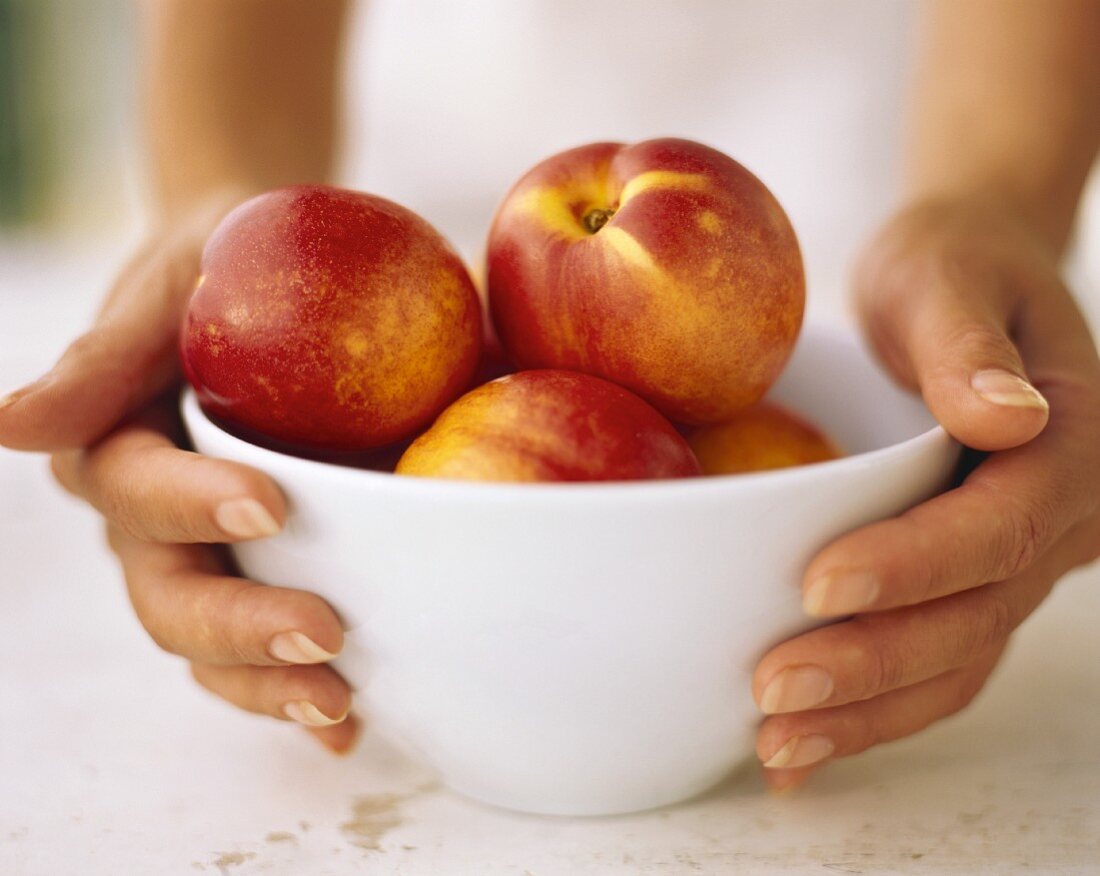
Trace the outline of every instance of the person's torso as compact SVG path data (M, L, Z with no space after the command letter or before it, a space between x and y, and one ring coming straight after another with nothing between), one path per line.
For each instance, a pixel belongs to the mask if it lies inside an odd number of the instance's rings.
M855 249L892 204L897 192L902 111L912 50L914 18L912 0L774 0L770 2L640 2L636 0L483 0L462 4L412 0L375 0L355 18L349 48L349 117L344 182L402 202L439 227L471 261L479 260L492 213L509 186L532 164L564 148L596 140L637 140L672 134L698 140L727 152L763 179L785 206L800 237L807 266L810 306L834 307L842 296L845 268Z

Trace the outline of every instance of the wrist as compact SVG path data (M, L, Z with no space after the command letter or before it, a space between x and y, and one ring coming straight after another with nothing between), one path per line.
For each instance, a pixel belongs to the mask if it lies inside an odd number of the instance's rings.
M881 297L897 301L900 308L913 299L914 290L933 289L946 283L956 284L965 276L972 287L990 292L988 271L999 272L995 265L1028 265L1044 274L1057 274L1059 253L1017 203L986 192L926 193L903 202L864 246L853 263L852 279L857 298L865 302Z
M917 183L909 185L901 212L926 212L943 216L971 217L976 221L989 223L991 230L999 230L1026 237L1043 250L1053 262L1059 261L1065 248L1073 222L1076 203L1070 208L1059 207L1053 200L1030 196L1018 187L996 182L954 183L948 184Z

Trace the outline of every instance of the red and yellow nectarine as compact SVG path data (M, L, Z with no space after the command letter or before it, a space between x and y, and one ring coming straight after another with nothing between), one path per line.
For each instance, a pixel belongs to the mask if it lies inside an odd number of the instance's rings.
M793 412L775 403L763 401L741 411L724 423L696 428L689 434L688 440L706 475L734 474L783 468L840 458L840 452L829 438L818 428Z
M534 167L511 189L496 214L487 245L487 279L493 320L506 350L520 368L565 368L604 377L636 392L673 420L690 424L719 423L761 397L786 363L801 325L804 300L803 266L795 234L782 208L766 187L738 162L711 148L681 139L656 139L632 145L597 143L562 152Z
M187 312L181 342L185 369L206 411L261 442L266 439L294 448L346 451L368 450L411 437L468 387L481 353L481 310L475 289L458 255L426 221L400 205L372 195L322 186L298 186L271 191L246 202L227 215L207 242L202 259L202 275Z
M684 439L662 415L634 394L610 382L587 375L558 370L537 370L517 373L493 381L469 392L445 410L429 430L414 441L397 465L397 474L488 481L606 481L682 477L700 474L698 463Z

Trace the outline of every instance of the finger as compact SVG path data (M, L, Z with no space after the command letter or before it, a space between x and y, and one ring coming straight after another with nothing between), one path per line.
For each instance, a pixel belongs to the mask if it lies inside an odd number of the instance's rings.
M161 545L138 540L115 528L110 531L111 544L120 559L134 610L154 641L165 650L194 661L220 665L252 664L262 666L321 663L332 659L343 647L343 629L333 609L320 597L304 591L262 585L226 575L214 548L194 545Z
M344 721L333 725L321 727L306 727L307 732L333 753L339 755L349 754L354 749L361 731L361 724L354 714L349 714Z
M350 688L337 672L328 666L257 667L253 666L216 666L192 662L191 673L201 686L234 705L247 711L286 720L292 720L309 727L319 728L341 723L346 719L351 705Z
M997 647L988 651L970 664L917 684L889 692L869 700L838 707L768 717L762 724L757 734L757 754L768 771L779 770L781 774L774 780L783 785L804 780L809 772L799 772L817 766L828 759L856 754L878 744L902 738L919 731L938 720L956 713L969 704L984 685L1004 649Z
M811 767L791 769L762 769L763 781L769 792L775 795L783 795L802 787L816 770L816 765Z
M819 767L821 763L810 766L786 769L782 768L763 768L762 773L764 784L773 795L782 795L802 787Z
M753 693L765 714L790 713L865 700L893 690L913 685L966 665L1005 642L1012 632L1047 595L1054 582L1070 565L1063 556L1057 565L1048 560L1019 577L913 606L864 615L812 631L778 645L765 655L754 672Z
M922 504L896 518L876 523L842 537L824 549L808 566L803 580L803 601L806 612L818 616L838 616L917 603L1018 575L1037 561L1077 523L1095 513L1100 486L1100 460L1097 455L1096 435L1100 433L1100 398L1094 385L1065 382L1049 387L1054 404L1051 421L1041 435L1022 447L997 453L982 462L960 487Z
M145 254L125 272L118 288L119 308L113 317L104 317L89 331L73 342L48 374L0 401L0 443L16 449L50 451L82 446L96 440L129 411L156 395L178 377L176 341L186 295L195 278L198 264L196 249L185 256L181 253Z
M972 262L945 249L918 261L897 256L884 242L871 249L881 255L866 262L857 274L857 301L867 332L880 356L903 381L918 386L931 412L950 434L967 446L982 450L998 450L1021 445L1041 432L1049 415L1049 402L1032 384L1008 329L1021 301L1007 281L977 261Z
M52 460L55 476L68 490L86 499L112 523L139 539L174 543L229 542L266 537L278 533L286 519L286 504L281 492L267 476L246 466L177 449L163 432L139 422L120 428L89 449L56 453Z
M1037 384L1048 397L1054 387L1074 394L1087 386L1095 387L1100 377L1100 350L1081 311L1070 291L1055 278L1054 287L1037 289L1040 294L1027 295L1022 301L1016 330L1018 346Z
M0 399L0 444L16 449L52 451L81 447L98 439L129 412L160 393L179 377L177 344L182 316L198 276L202 246L207 233L228 208L228 194L219 193L171 231L154 239L124 268L94 326L69 346L54 367L44 377Z
M1058 545L1022 575L908 607L867 614L812 631L777 645L762 658L754 673L753 694L766 714L789 713L868 699L885 692L921 682L970 663L1004 643L1012 631L1039 605L1059 578L1073 568L1091 560L1100 548L1100 515L1094 515L1070 529Z

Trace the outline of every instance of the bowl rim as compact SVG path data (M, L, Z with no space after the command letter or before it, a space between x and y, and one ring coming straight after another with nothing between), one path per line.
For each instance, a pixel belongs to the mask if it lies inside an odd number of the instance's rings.
M358 481L369 490L411 496L512 502L521 497L535 501L559 501L582 496L587 500L615 500L629 495L633 501L647 497L663 501L713 496L824 478L835 479L846 473L895 465L904 460L943 453L959 446L940 424L900 442L831 460L781 469L736 474L648 480L553 483L508 482L483 482L401 475L296 456L248 442L222 428L203 411L194 388L186 385L179 405L186 429L195 442L214 444L235 451L230 458L275 476L278 471L309 473L311 477L348 483ZM818 326L811 332L857 345L854 333Z

